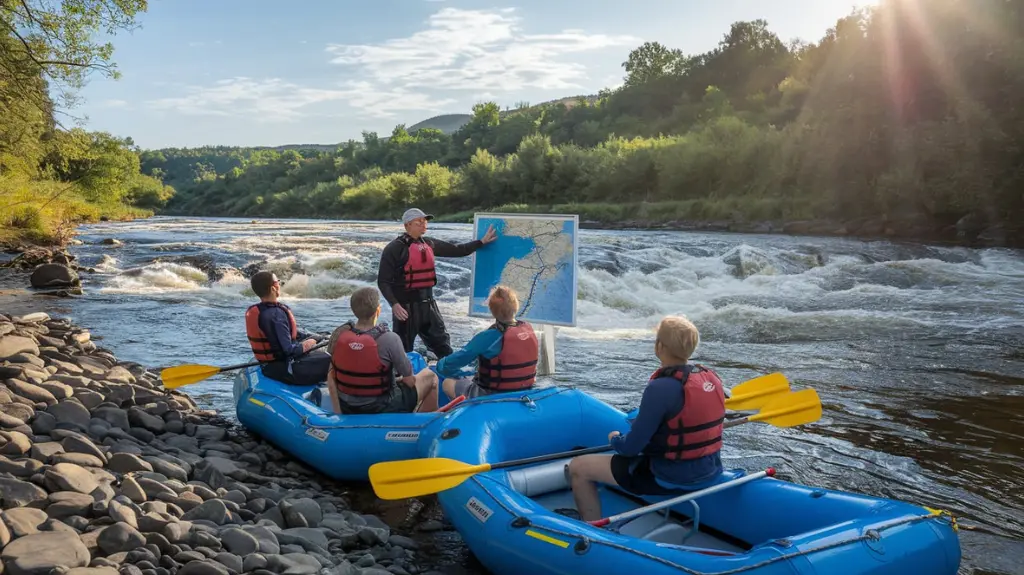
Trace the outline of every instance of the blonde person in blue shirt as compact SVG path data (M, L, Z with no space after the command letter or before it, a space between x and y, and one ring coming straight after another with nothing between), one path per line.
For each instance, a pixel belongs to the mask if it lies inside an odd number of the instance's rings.
M499 285L492 289L487 300L489 309L496 322L476 335L461 349L440 359L434 368L443 379L442 388L449 399L464 395L467 399L497 393L526 390L534 386L539 355L538 340L532 326L527 322L514 319L519 307L518 295L509 287ZM473 377L454 379L461 369L475 361L479 364Z

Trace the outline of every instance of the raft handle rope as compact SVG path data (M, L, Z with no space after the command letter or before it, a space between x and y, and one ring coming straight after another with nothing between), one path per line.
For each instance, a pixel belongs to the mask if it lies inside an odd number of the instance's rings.
M536 402L567 392L575 390L575 386L554 386L547 388L542 388L536 391L541 392L536 396L532 396L525 394L515 397L496 398L490 399L476 398L472 401L465 401L453 407L448 413L451 414L457 411L475 406L497 403L522 403L532 410L536 410Z
M435 417L416 425L394 425L372 424L347 424L325 425L314 425L309 423L309 415L304 414L300 411L285 398L277 395L257 390L258 391L252 391L250 397L261 395L268 398L279 400L296 414L300 419L300 424L310 429L321 429L325 430L370 428L389 429L399 430L400 429L422 429L440 417L444 417L448 413L436 413L432 414L428 413L423 415L435 415Z
M492 477L482 476L475 476L471 478L485 493L491 496L492 500L507 513L516 518L513 522L513 527L528 526L573 539L579 540L574 549L578 555L585 553L591 545L602 545L639 556L662 564L690 575L732 575L752 571L776 563L864 541L878 541L881 537L881 532L900 526L930 519L941 518L945 515L953 516L947 512L927 508L930 512L926 514L904 517L880 524L868 529L861 535L782 555L771 557L757 563L723 571L709 572L696 570L674 562L668 559L613 542L592 539L581 533L566 531L555 527L538 525L527 518L519 515L494 494L484 483L484 479L507 489L507 486ZM678 551L719 555L718 551L695 549L679 548Z
M447 412L443 413L434 412L423 414L435 416L417 425L351 424L315 425L309 423L309 416L301 412L284 397L274 394L259 390L255 390L250 387L250 398L260 394L265 397L279 400L299 416L301 425L311 429L321 429L325 430L344 429L422 429L436 420L452 414L461 408L474 405L479 405L491 403L504 403L508 402L525 403L533 409L537 406L534 399L527 395L511 398L479 399L473 402L464 401L456 405ZM539 401L575 389L574 387L552 387L539 390L543 392L550 390L555 392L543 394L535 399Z

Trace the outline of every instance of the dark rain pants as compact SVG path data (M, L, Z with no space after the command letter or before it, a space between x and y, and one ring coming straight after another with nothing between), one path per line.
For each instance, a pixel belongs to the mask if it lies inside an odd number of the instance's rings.
M407 303L401 303L402 307L407 311L409 315L406 321L400 321L393 315L393 331L401 337L406 352L413 352L413 346L416 336L419 335L425 345L439 359L453 353L450 343L450 337L435 301L431 299Z
M266 376L290 385L315 385L326 381L329 367L331 362L331 356L322 348L310 352L291 362L291 373L288 372L288 363L281 361L275 361L261 366L261 370Z

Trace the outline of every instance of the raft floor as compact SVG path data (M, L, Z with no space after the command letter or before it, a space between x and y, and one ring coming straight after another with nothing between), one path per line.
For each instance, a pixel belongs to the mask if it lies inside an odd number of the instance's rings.
M697 533L692 533L692 520L684 514L674 511L670 512L667 522L665 515L666 509L640 515L623 523L617 523L605 528L614 530L623 535L635 537L654 542L706 549L733 554L744 553L750 546L727 535L701 525ZM647 504L643 500L613 488L601 486L599 490L602 503L602 515L606 517L641 507ZM551 511L558 509L576 509L571 490L565 489L532 497L533 501ZM685 503L681 506L687 510L693 509Z

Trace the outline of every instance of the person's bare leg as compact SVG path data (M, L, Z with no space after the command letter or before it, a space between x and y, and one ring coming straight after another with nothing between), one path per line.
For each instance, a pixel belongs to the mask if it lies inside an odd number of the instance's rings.
M333 374L333 366L329 372L327 383L328 392L330 397L334 414L341 414L340 399L338 395L338 391L336 387L336 383Z
M596 482L612 485L617 485L611 471L611 455L583 455L570 460L569 469L571 486L575 503L583 521L591 521L601 518L601 505Z
M456 397L455 388L456 382L457 380L453 378L446 378L442 383L442 388L445 393L449 399L449 401Z
M417 412L432 412L437 411L438 407L437 382L437 376L428 366L415 375L415 381L414 385L420 401Z

